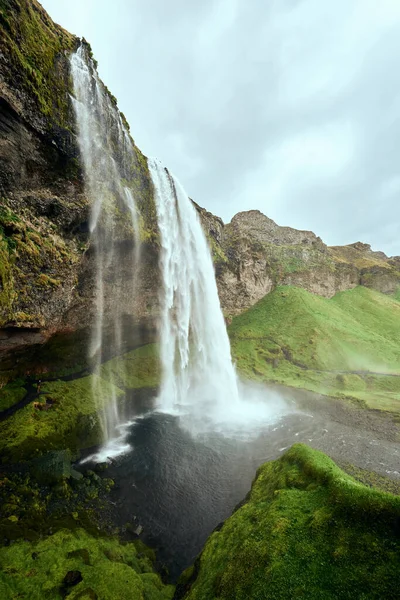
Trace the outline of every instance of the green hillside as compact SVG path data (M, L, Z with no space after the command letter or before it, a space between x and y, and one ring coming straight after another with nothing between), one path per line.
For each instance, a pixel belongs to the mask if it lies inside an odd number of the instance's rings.
M370 599L397 598L400 587L400 546L396 528L400 515L400 498L362 485L343 472L326 455L297 443L278 460L264 464L259 470L246 503L224 522L222 528L211 535L197 562L182 575L175 598L190 600L287 600L295 598L307 598L307 600Z
M400 304L396 299L364 287L358 287L327 299L312 294L300 288L287 286L278 288L243 314L234 318L229 328L233 356L239 372L246 377L272 381L336 396L350 396L366 403L372 407L400 412Z

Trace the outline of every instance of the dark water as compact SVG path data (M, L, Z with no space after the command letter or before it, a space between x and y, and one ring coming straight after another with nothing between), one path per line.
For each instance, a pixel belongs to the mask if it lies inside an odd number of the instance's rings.
M159 564L167 567L172 580L176 579L185 568L193 563L213 529L230 515L237 505L243 501L249 491L259 465L278 457L295 442L303 442L328 454L340 463L351 463L400 481L399 468L400 444L397 440L397 428L384 416L308 392L276 386L263 386L256 390L256 396L262 403L253 402L254 385L243 390L244 410L233 422L243 424L240 434L227 434L234 412L230 406L221 416L221 420L213 425L203 405L196 413L193 408L189 414L177 416L153 411L155 392L136 393L127 403L131 419L136 419L129 429L128 437L123 443L128 442L132 450L111 461L105 475L114 479L116 486L112 494L113 522L122 528L129 522L135 528L140 524L143 528L139 538L156 550ZM283 416L277 418L276 413L283 408Z
M323 430L323 423L308 415L299 413L285 416L280 421L265 425L256 436L233 439L214 433L193 436L181 426L179 417L155 412L141 417L131 427L128 438L132 451L118 458L107 471L107 475L115 480L117 489L112 493L119 526L135 522L143 526L143 532L140 537L148 545L156 549L159 562L166 565L172 578L176 578L186 567L192 564L213 529L231 514L236 505L242 501L249 491L258 466L264 462L276 457L295 441L305 441L316 428Z

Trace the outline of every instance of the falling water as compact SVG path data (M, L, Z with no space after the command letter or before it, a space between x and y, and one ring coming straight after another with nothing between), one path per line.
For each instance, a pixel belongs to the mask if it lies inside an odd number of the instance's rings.
M163 376L159 400L162 409L169 410L179 407L200 404L203 416L217 404L229 410L239 401L236 375L231 360L230 345L219 301L212 260L205 236L194 207L178 180L153 159L149 164L155 189L155 196L161 240L161 264L163 283L161 302L162 317L161 322L161 357Z
M81 46L71 58L71 69L74 87L73 103L78 125L78 139L84 166L86 191L92 203L90 224L91 244L95 252L96 270L96 317L91 340L90 355L98 373L107 351L118 356L122 351L123 317L135 284L140 252L138 216L133 195L128 182L135 157L132 143L119 112L99 78L94 65L85 46ZM124 417L123 409L115 391L103 407L101 378L93 377L93 394L97 402L105 440L112 438ZM136 243L125 244L127 239Z

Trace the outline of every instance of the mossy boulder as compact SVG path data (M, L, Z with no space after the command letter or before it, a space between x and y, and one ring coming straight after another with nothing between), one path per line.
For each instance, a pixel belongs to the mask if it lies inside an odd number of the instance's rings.
M53 535L34 543L23 541L18 542L9 547L0 548L0 597L5 600L22 597L32 600L47 598L54 600L70 599L125 600L171 600L174 592L173 586L164 585L158 575L154 573L151 562L145 557L141 556L141 552L134 543L122 544L113 538L93 537L81 529L74 532L60 531Z
M59 381L42 384L42 390L51 400L51 408L47 410L40 410L33 402L21 409L1 423L0 451L3 461L14 460L26 460L34 458L50 450L56 450L68 448L74 451L79 448L87 447L101 442L102 436L98 408L105 407L112 395L123 396L123 391L116 389L111 383L102 380L98 387L99 392L96 402L92 394L93 380L99 376L93 375L69 382Z
M71 453L67 450L61 450L57 451L49 452L43 456L32 461L31 466L31 472L37 481L47 483L55 483L63 479L68 479L72 477L74 479L80 479L84 476L79 472L73 469L71 463Z
M302 444L296 444L279 459L261 466L246 501L208 540L191 573L186 573L177 598L188 600L263 600L291 600L295 598L338 600L353 598L377 599L397 597L400 586L400 541L399 537L400 497L366 487L345 473L327 456Z

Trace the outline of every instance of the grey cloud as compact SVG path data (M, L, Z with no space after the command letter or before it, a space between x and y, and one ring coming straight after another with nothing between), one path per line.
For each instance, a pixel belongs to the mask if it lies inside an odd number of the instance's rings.
M228 221L238 211L257 207L279 223L313 230L330 244L348 243L361 239L390 254L400 254L399 167L400 111L400 82L397 76L400 53L400 6L396 0L338 0L335 4L314 0L208 0L204 2L115 0L111 11L108 0L69 0L68 6L55 0L43 0L43 4L53 18L70 30L86 37L92 44L103 79L116 96L131 125L133 137L146 154L158 156L176 173L193 199Z

